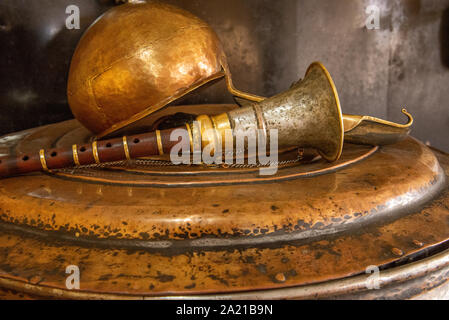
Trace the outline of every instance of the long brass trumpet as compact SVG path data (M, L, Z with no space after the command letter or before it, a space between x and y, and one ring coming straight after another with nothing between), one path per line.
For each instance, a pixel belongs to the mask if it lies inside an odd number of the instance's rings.
M296 83L288 90L259 102L215 116L199 115L193 123L187 123L182 127L104 140L95 141L91 144L75 145L68 149L42 149L32 154L24 154L0 159L0 176L4 177L28 172L127 160L170 153L174 147L183 142L182 135L174 142L171 135L175 130L184 129L191 151L203 150L207 147L214 152L219 148L230 144L235 147L237 138L241 135L247 136L258 132L258 140L263 140L267 144L277 143L278 151L294 147L315 148L326 161L335 161L340 157L345 136L344 125L347 130L346 139L360 143L371 143L376 142L389 143L403 137L410 124L394 127L398 131L386 134L384 129L377 133L373 128L377 130L381 124L388 128L393 127L387 122L381 123L374 118L353 116L343 118L337 92L332 79L325 67L319 61L310 65L303 80ZM276 142L271 135L272 130L276 130L277 136ZM411 116L406 113L412 122Z

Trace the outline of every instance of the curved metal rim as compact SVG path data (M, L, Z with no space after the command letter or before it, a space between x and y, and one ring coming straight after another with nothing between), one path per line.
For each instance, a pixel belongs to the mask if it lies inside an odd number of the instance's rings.
M151 296L116 293L102 293L90 291L64 289L36 284L28 283L16 279L0 276L0 287L14 290L42 297L55 297L73 299L101 299L122 300L126 299L167 300L208 300L212 299L216 300L257 299L313 299L335 297L339 295L368 291L367 284L370 274L364 274L346 278L308 285L277 289L257 290L223 294L185 295L171 295ZM398 284L407 282L437 271L449 266L449 248L441 252L424 259L401 266L380 271L378 280L380 288L384 287L391 284Z
M341 106L337 90L333 80L330 74L323 64L318 61L314 61L316 62L311 63L306 72L305 75L307 75L313 67L317 66L323 71L331 87L333 93L337 108L338 116L338 120L340 128L340 142L335 154L327 155L319 151L320 155L324 158L329 161L335 161L339 159L342 153L344 140L344 130L343 117L342 113Z
M315 170L307 172L303 172L288 174L281 176L259 176L255 178L240 179L236 180L208 181L194 182L196 181L176 182L142 181L142 182L135 183L127 181L122 182L115 180L104 178L98 178L78 176L74 177L73 175L64 173L47 173L56 178L77 181L83 181L89 183L94 183L112 185L120 185L140 187L164 187L168 188L173 187L204 187L230 185L240 185L256 183L270 183L302 178L307 178L334 172L368 158L379 150L379 146L374 146L364 154L358 157L330 167Z
M354 119L355 121L350 128L345 128L345 132L348 133L357 127L361 122L366 121L374 122L374 123L388 126L393 127L399 129L407 129L411 127L414 122L414 119L412 115L404 108L400 111L405 115L406 115L408 119L406 124L401 124L382 119L370 116L365 115L365 116L352 115L346 114L345 117L349 119Z
M200 79L200 80L194 83L189 87L178 92L157 104L148 107L138 113L127 119L123 121L117 123L105 130L95 136L95 139L100 139L121 129L144 118L168 105L170 103L180 98L210 82L224 77L225 75L224 71L222 70L204 79Z
M152 240L130 239L95 239L62 234L58 232L54 232L20 226L8 223L0 223L0 229L22 232L26 234L36 235L44 238L55 235L62 240L66 240L81 244L90 244L100 246L115 246L121 248L163 250L170 248L175 248L181 250L199 249L212 250L215 248L234 247L250 247L258 245L264 245L277 243L282 244L289 242L307 239L312 240L323 236L335 234L349 230L355 223L360 226L365 225L369 222L382 217L386 217L391 212L398 209L394 207L390 207L377 211L375 217L371 216L361 218L356 222L348 223L328 229L313 228L306 231L286 233L280 231L263 236L253 237L240 237L228 239L207 237L188 240ZM435 183L430 185L427 192L421 197L415 195L415 205L421 205L430 201L440 194L444 189L446 185L446 175L441 171ZM403 214L408 211L402 208Z

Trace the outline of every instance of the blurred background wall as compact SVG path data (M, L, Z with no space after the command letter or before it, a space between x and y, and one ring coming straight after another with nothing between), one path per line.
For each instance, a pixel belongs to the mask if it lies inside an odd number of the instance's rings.
M268 96L287 89L291 83L302 77L309 63L320 59L328 69L336 82L344 113L366 114L400 122L405 120L399 110L405 106L416 118L412 134L423 141L449 152L449 0L284 0L280 1L260 0L166 0L165 2L183 7L205 20L217 31L226 51L236 87L242 90ZM6 133L72 118L66 97L66 82L71 56L82 33L100 14L115 4L106 0L0 0L0 134ZM233 102L222 82L185 98L182 103ZM80 29L67 29L65 25L67 5L77 5L80 9ZM378 29L367 29L366 23L371 13L367 8L373 5L380 9Z

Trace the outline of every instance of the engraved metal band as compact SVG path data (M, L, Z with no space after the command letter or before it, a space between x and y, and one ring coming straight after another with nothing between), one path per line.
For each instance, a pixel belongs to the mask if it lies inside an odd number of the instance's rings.
M95 160L96 164L100 164L101 163L99 158L97 145L97 141L94 141L92 144L92 148L93 156Z
M218 131L218 127L213 117L209 117L211 121L213 129L214 135L214 153L215 155L220 148L218 148L219 144L221 147L222 150L223 148L223 146L220 132Z
M230 122L229 117L227 113L223 113L218 115L212 116L210 117L212 121L214 127L216 131L217 141L217 143L221 143L221 144L223 151L226 147L226 134L228 130L232 133L232 128ZM232 135L229 140L233 140Z
M123 144L125 155L127 160L131 160L130 154L127 142L127 137L125 136L123 136Z
M157 143L159 154L159 155L163 155L164 153L162 143L160 132L159 130L156 130L156 135Z
M194 121L192 124L191 130L192 134L192 140L193 148L192 152L195 153L200 152L202 151L201 146L201 130L198 121Z
M267 140L267 132L265 123L262 111L259 106L260 105L253 104L255 105L252 105L256 118L258 126L259 131L259 133L261 129L263 135L261 138L263 141L258 142L264 144L265 144Z
M192 153L193 151L193 140L192 131L189 124L187 123L186 122L187 133L188 131L190 145L191 151Z
M80 166L81 164L80 165L77 149L77 145L75 144L73 145L72 146L73 159L76 166Z
M49 170L46 163L45 154L45 150L43 149L42 148L39 152L40 160L43 170L48 171L49 171Z

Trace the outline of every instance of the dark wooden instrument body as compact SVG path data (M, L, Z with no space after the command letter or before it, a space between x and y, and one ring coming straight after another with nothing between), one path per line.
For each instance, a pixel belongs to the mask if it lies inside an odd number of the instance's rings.
M93 149L93 142L76 145L76 152L69 146L62 148L36 149L26 153L13 154L7 157L0 157L0 177L10 176L25 173L50 169L68 168L77 166L75 156L78 160L80 165L87 165L96 164L95 153ZM135 158L160 155L155 131L149 133L133 135L125 138L127 141L126 146L122 138L116 138L96 141L98 158L98 163L121 161L128 159L125 150L128 149L129 157L135 159ZM171 132L177 128L160 131L161 141L163 152L169 154L173 145L177 144L180 140L170 141ZM45 159L43 166L39 150L44 150L43 155Z

